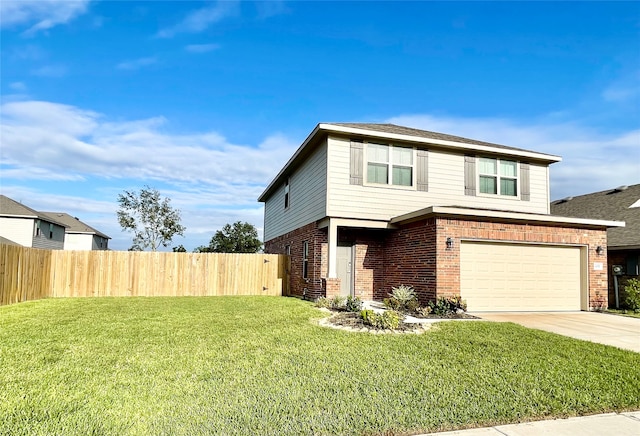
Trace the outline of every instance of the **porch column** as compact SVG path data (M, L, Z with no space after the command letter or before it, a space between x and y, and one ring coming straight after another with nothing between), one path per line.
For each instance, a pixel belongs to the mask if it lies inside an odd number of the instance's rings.
M328 234L328 278L337 278L337 225L334 219L329 219Z

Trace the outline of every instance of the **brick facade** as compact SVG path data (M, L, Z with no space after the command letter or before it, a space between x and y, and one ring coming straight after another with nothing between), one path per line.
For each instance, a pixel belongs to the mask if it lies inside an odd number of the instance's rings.
M440 296L460 295L460 241L469 240L536 243L541 244L585 246L588 254L588 299L590 310L608 306L607 261L606 255L597 255L595 247L600 246L606 249L606 230L600 230L540 224L491 222L466 218L432 217L402 226L396 230L371 230L338 228L338 241L352 244L354 251L354 294L365 300L380 300L386 298L392 287L403 284L413 286L423 304ZM313 223L267 242L264 249L268 253L285 253L287 244L291 246L291 294L311 299L323 296L340 295L340 279L327 279L327 229L320 229ZM302 251L303 241L309 241L309 276L307 280L302 279ZM603 264L602 270L594 270L594 261ZM453 238L453 247L447 247L447 238Z

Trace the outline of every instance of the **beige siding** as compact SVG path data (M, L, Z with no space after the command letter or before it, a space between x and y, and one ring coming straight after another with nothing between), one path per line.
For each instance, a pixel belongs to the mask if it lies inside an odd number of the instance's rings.
M34 229L34 220L27 218L18 218L0 217L0 236L8 239L16 243L26 247L31 247L32 245Z
M320 219L326 216L326 204L327 148L326 143L321 143L305 161L290 177L290 206L285 211L284 204L284 184L280 186L265 203L265 219L264 240L266 241ZM347 179L345 183L349 184L348 164L347 160ZM349 151L347 147L347 156Z
M89 234L82 234L68 233L65 235L64 248L66 250L92 250L92 243L93 235Z
M428 169L428 191L424 192L411 189L388 187L350 185L349 178L350 140L340 138L328 137L328 176L329 182L327 187L329 202L326 215L334 217L387 220L399 215L431 206L454 206L486 208L533 213L548 213L547 166L532 164L530 168L530 178L531 200L527 201L493 196L464 196L464 155L434 150L429 150Z

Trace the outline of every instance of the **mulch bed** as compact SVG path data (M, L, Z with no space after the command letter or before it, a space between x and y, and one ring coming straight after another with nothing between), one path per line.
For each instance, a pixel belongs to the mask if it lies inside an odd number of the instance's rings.
M358 313L350 312L341 312L331 311L335 314L330 318L327 321L331 324L342 327L348 327L352 329L359 329L366 328L370 330L381 330L365 324L363 320ZM460 314L451 314L447 316L433 315L432 314L420 317L413 317L424 319L477 319L479 318L465 313ZM406 323L401 321L397 331L402 331L407 332L422 328L419 324L413 323Z

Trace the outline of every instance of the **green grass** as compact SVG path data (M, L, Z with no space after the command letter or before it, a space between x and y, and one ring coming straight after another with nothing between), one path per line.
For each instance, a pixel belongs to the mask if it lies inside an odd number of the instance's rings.
M622 309L623 310L613 309L607 309L607 312L611 314L624 316L636 318L640 318L640 312L635 312L630 310L626 310Z
M0 434L128 435L268 434L396 434L433 431L640 408L640 354L503 323L471 322L445 322L423 335L376 335L353 333L319 327L313 322L323 315L304 301L274 297L51 299L0 307Z

